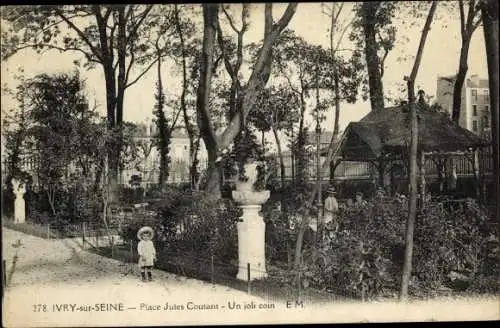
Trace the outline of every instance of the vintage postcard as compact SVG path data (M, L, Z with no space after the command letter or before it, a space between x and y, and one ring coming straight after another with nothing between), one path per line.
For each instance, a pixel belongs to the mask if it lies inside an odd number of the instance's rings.
M449 1L408 1L287 3L56 5L1 6L2 248L2 322L5 327L167 326L188 325L458 321L500 320L498 214L498 2L494 0Z

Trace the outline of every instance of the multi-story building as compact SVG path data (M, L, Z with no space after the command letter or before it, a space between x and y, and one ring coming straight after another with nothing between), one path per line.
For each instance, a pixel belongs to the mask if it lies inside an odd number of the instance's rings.
M461 102L459 125L473 132L482 137L487 138L490 136L490 109L489 88L488 79L483 79L476 75L471 75L464 83L461 94L462 101ZM453 103L453 95L455 76L438 76L437 81L436 102L451 114Z

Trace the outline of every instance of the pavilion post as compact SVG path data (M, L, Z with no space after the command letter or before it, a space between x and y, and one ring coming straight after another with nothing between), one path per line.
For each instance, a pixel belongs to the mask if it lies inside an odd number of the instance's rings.
M476 199L480 200L480 185L479 176L480 178L479 171L479 155L477 147L473 152L473 161L474 179L474 183L475 189Z
M379 186L385 189L384 183L384 179L385 169L386 164L383 159L379 159L377 167L378 169L379 180L378 182Z
M439 191L441 194L444 190L444 181L445 173L446 157L442 158L438 158L440 157L433 159L434 162L436 166L438 177L439 187Z

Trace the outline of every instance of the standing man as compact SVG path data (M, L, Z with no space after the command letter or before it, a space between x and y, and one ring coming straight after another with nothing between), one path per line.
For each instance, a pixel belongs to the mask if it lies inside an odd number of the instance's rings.
M338 202L336 198L335 197L336 192L334 187L332 186L328 188L327 193L327 198L325 199L324 208L324 220L323 224L326 226L332 226L333 230L337 231L338 229L338 225L335 219L335 215L337 211L338 213L339 207Z

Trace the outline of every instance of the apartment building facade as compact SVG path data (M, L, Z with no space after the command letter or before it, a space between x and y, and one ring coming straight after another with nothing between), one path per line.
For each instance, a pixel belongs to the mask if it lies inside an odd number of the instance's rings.
M488 79L481 78L477 75L472 75L465 80L461 94L462 101L461 103L459 125L464 128L469 130L486 139L490 139L491 123L490 104ZM438 76L437 81L436 102L444 108L451 115L453 108L453 93L455 80L455 76Z

